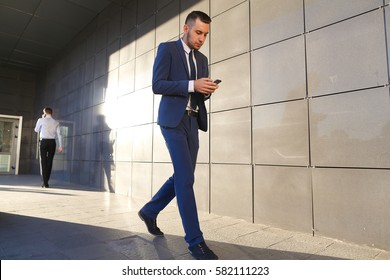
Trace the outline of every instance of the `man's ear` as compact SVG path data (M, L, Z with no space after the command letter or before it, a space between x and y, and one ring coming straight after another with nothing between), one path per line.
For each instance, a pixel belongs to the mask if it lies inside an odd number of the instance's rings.
M189 30L189 26L186 24L184 24L183 29L183 31L185 34L188 33Z

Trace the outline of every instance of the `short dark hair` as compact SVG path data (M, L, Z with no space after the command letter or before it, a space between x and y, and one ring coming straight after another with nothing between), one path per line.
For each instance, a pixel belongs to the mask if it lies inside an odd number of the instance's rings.
M210 24L212 20L211 19L207 14L201 11L192 11L192 12L188 14L186 18L185 23L186 25L190 20L197 21L195 20L199 18L203 23L205 23Z
M45 107L44 109L45 113L52 115L53 111L52 108L48 107Z

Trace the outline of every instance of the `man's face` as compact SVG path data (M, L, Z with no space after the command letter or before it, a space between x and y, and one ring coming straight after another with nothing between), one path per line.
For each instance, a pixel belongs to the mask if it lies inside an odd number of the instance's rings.
M189 21L187 25L186 23L184 26L184 34L183 39L186 44L192 49L194 49L199 50L206 40L207 36L209 32L209 24L203 22L199 19L196 19L196 21Z

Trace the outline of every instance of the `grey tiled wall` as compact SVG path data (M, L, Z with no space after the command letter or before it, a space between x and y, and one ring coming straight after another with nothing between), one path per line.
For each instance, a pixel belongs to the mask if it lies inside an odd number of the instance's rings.
M209 57L211 77L221 79L220 88L208 102L210 130L200 134L200 146L195 187L199 208L218 214L232 216L255 222L352 241L389 249L390 220L389 215L390 130L389 71L388 47L390 12L387 0L249 0L176 0L154 1L132 0L122 7L114 5L98 16L80 35L57 63L49 71L39 100L51 100L63 123L69 127L64 154L56 157L56 177L144 200L149 199L172 172L169 156L156 121L160 96L154 96L151 89L152 65L159 42L179 39L187 12L197 9L210 13L212 20L209 39L201 50Z

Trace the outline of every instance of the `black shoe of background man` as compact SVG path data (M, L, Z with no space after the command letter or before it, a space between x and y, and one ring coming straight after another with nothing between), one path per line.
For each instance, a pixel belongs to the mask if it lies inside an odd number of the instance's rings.
M190 252L193 257L198 260L218 260L218 256L207 246L205 242L202 242L194 246L190 246L189 249Z
M149 233L155 236L164 236L164 234L157 226L156 219L149 218L149 217L145 215L141 210L140 212L139 210L138 215L142 221L144 221L145 224Z

